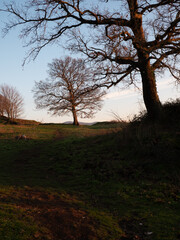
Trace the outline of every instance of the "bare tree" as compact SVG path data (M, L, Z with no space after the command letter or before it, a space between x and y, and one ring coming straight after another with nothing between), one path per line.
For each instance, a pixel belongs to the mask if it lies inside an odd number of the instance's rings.
M1 94L0 96L0 116L4 116L4 114L5 110L4 112L5 99Z
M28 56L35 58L43 47L50 43L56 42L62 35L71 33L70 37L73 43L69 47L75 51L79 51L83 53L98 66L97 71L97 77L99 86L103 86L110 87L122 82L130 84L135 84L137 79L141 79L142 85L144 102L149 116L155 120L161 115L162 109L156 86L156 74L163 73L163 70L168 70L179 84L180 71L178 63L180 50L180 0L118 0L114 1L110 0L99 0L100 7L96 6L92 3L86 0L31 0L23 6L16 6L16 4L6 4L5 11L16 17L5 26L6 32L17 26L24 26L20 36L26 38L27 42L27 46L32 46ZM116 3L115 10L112 6L111 2ZM88 32L83 26L89 26ZM84 35L80 32L84 31Z
M54 59L52 63L48 65L49 67L49 78L44 81L36 82L34 89L34 95L35 101L37 108L41 109L45 108L54 115L62 115L67 114L71 112L73 116L73 125L79 125L78 121L77 116L84 118L90 118L94 115L97 110L100 110L101 106L101 98L105 93L93 85L93 74L90 68L86 67L84 59L74 59L70 57L66 57L64 60L60 59Z
M23 112L23 105L24 105L22 96L20 94L15 87L10 86L3 84L5 85L0 85L0 103L2 112L2 116L3 115L11 119L14 119L19 117Z

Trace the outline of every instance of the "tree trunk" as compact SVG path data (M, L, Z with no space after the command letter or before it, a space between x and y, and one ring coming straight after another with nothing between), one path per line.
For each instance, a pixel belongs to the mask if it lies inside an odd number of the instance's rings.
M142 79L143 97L145 105L147 110L148 116L151 120L155 121L160 119L162 115L162 105L161 105L157 91L155 75L154 70L151 68L149 60L145 60L145 59L141 62L140 67L140 71Z
M74 125L78 126L79 124L77 117L76 110L74 106L72 107L73 121L74 119L73 124Z
M131 19L132 29L134 34L134 38L133 43L135 48L136 48L138 56L138 62L142 81L143 97L145 105L147 110L148 116L151 120L155 121L161 118L162 108L157 91L156 82L154 71L151 66L149 56L150 58L146 44L146 40L143 27L142 20L142 14L138 12L138 1L136 0L128 0L129 8L131 15Z

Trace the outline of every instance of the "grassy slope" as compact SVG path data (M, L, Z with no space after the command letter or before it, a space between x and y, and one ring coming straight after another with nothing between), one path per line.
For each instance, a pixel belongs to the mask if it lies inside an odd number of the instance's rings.
M0 125L0 150L1 154L0 161L0 199L1 203L0 212L0 239L18 240L39 239L97 239L128 240L132 239L151 240L178 240L180 235L179 225L180 219L178 213L180 209L179 198L180 176L179 172L180 138L179 129L162 129L158 126L151 125L128 127L122 131L118 132L118 125L110 129L103 125L76 127L61 125L18 126L8 125ZM70 210L64 215L70 226L66 232L68 236L60 235L57 230L51 231L60 221L56 216L64 205ZM31 140L25 141L15 141L14 136L25 133ZM78 221L80 212L85 222L85 228L81 229L82 223L74 227L74 222ZM48 217L53 224L48 228L42 213L45 209L49 209L44 216ZM83 231L87 234L85 238L79 233ZM58 205L55 215L54 210ZM74 219L71 223L70 219Z

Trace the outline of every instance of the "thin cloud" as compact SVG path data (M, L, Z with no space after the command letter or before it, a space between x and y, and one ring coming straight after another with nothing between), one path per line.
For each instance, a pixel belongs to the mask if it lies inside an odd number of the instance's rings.
M118 99L120 99L130 97L136 96L140 94L142 94L138 91L133 89L128 89L126 90L121 90L113 92L111 92L107 94L103 97L103 100ZM168 89L166 88L171 88L173 84L173 80L170 78L168 79L167 79L163 81L157 81L157 89L159 90Z
M104 100L114 99L118 99L122 98L131 97L137 95L137 91L136 93L135 90L127 89L129 90L125 90L112 92L109 93L104 96Z

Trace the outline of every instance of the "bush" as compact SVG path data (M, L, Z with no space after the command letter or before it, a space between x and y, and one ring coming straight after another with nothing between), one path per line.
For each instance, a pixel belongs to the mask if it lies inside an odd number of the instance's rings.
M180 98L175 100L170 100L166 102L162 105L163 113L163 117L156 123L163 126L172 127L180 127ZM131 122L131 125L148 124L150 123L148 116L146 111L142 111L137 115L134 116Z

